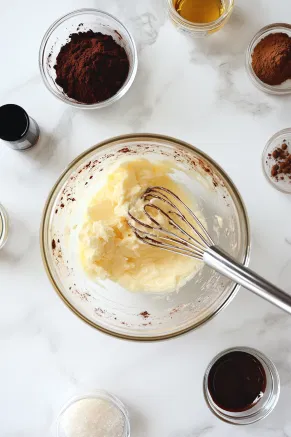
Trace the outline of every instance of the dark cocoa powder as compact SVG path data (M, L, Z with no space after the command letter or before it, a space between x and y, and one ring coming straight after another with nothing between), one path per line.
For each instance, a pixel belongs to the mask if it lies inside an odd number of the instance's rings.
M117 44L111 36L100 33L95 33L89 29L89 31L76 33L70 35L70 41L62 47L57 57L55 67L56 73L56 82L70 98L72 98L81 103L92 104L104 101L116 94L126 81L129 71L129 60L124 48Z
M291 78L291 39L286 33L271 33L261 40L254 49L252 57L252 68L259 79L265 83L271 85L278 85Z

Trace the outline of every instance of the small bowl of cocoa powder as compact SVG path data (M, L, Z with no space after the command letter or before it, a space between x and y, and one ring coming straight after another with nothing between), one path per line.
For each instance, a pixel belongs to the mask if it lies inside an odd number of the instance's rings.
M264 173L267 179L275 188L284 193L291 194L291 127L280 131L270 138L264 150L262 157L262 162Z
M122 23L110 14L94 9L80 9L62 17L52 24L46 33L42 41L39 54L39 67L45 85L52 94L62 101L73 106L86 109L103 108L119 100L130 88L136 75L138 62L136 46L130 33Z
M278 95L291 94L291 25L283 23L275 23L261 29L254 37L250 43L246 55L246 68L249 76L254 85L259 89L267 93Z

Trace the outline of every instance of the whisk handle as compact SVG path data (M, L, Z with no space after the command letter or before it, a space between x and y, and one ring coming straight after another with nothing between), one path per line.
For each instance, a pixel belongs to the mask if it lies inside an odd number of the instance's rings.
M203 259L206 264L225 276L231 279L237 283L273 304L285 311L291 314L291 296L270 283L248 268L239 263L219 248L215 246L211 246L204 254Z

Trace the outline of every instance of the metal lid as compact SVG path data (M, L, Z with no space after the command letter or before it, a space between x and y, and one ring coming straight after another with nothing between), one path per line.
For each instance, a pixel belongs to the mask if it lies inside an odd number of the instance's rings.
M5 141L17 141L23 138L26 134L29 128L29 117L25 110L19 106L14 104L7 104L0 107L0 138Z

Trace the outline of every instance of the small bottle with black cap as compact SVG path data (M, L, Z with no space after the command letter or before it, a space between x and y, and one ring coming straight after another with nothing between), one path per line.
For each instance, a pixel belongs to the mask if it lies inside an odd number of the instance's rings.
M25 150L35 145L39 139L40 131L38 126L34 119L30 117L22 107L14 104L7 104L0 107L0 139L6 142L12 149L19 150Z

